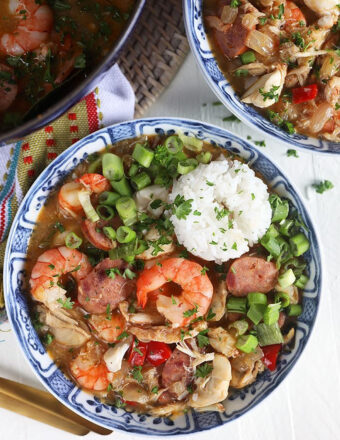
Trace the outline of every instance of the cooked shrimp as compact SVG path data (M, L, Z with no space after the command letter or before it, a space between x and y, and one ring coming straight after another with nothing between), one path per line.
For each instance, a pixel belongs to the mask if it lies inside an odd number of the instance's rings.
M148 300L148 294L153 291L161 287L166 283L170 281L176 283L182 287L182 292L178 296L168 297L159 293L156 303L157 310L167 318L176 327L185 325L193 318L204 315L207 311L211 302L213 293L213 286L207 275L202 273L204 268L197 263L180 258L171 258L165 260L159 265L155 265L150 268L143 271L137 281L137 297L139 305L145 307Z
M333 106L334 106L339 102L340 96L340 77L332 77L328 82L325 88L325 96L327 101Z
M72 276L78 281L84 278L90 272L92 268L88 260L86 255L75 249L71 249L63 246L58 248L50 249L41 254L38 259L32 270L30 281L31 291L34 298L39 301L45 303L48 299L49 291L56 287L59 279L63 274L72 273ZM60 290L64 292L62 288Z
M338 0L303 0L307 7L308 7L313 11L320 15L326 15L324 14L335 12L337 9Z
M115 312L107 314L92 314L89 319L89 323L97 332L99 337L105 341L111 343L116 342L120 334L124 331L126 324L124 317L120 313Z
M106 390L109 384L108 375L109 372L105 363L102 359L102 349L92 341L83 346L78 355L70 364L70 371L79 384L83 387L89 390L100 391Z
M90 193L88 194L94 193L98 194L107 190L110 188L110 182L103 176L96 173L87 173L74 181L64 184L59 191L58 198L59 207L64 214L76 217L82 213L83 211L82 205L79 199L79 192L82 191Z
M18 88L16 81L13 75L13 70L9 67L3 64L0 64L0 113L6 111L12 104L17 96Z
M284 16L285 18L285 24L284 29L289 32L293 32L296 27L300 27L306 24L306 19L303 13L299 7L293 2L291 1L287 1L286 3Z
M0 53L3 53L7 55L19 56L36 49L43 43L47 41L53 25L53 13L50 7L44 4L42 5L38 4L35 0L9 0L8 4L10 14L14 15L18 21L18 25L12 33L5 33L0 36Z

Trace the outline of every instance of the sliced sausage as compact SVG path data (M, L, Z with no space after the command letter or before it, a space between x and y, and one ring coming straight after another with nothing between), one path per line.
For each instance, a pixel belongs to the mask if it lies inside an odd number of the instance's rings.
M176 383L176 382L180 382L184 387L188 386L192 379L192 375L190 369L190 357L186 354L177 349L175 349L170 357L166 362L163 369L161 377L161 382L162 386L167 388ZM165 404L170 402L177 398L174 392L170 391L165 391L158 400L160 404Z
M172 383L180 381L184 381L186 384L190 384L191 375L189 370L190 364L190 357L186 354L177 349L175 349L170 357L166 362L163 369L162 374L162 385L165 387L169 387Z
M236 296L245 296L249 293L259 291L257 292L267 293L273 289L277 283L278 273L275 263L266 261L265 259L258 257L252 257L246 256L235 260L231 265L228 272L226 280L227 288L230 293Z
M235 58L247 50L245 43L250 31L242 25L242 19L239 15L235 21L229 28L224 31L213 29L212 32L216 43L225 57L229 59Z
M118 305L122 301L129 297L131 293L135 290L135 281L126 279L118 273L113 273L114 277L110 276L109 269L116 268L123 272L127 265L121 260L112 260L107 258L94 267L94 268L87 277L80 281L78 285L78 301L84 309L90 313L100 314L106 312L108 304L110 307L110 311L114 310Z
M83 233L86 238L91 244L97 248L102 250L107 251L116 247L116 243L105 236L106 235L102 232L97 231L100 227L99 222L92 222L86 218L81 225L81 229Z

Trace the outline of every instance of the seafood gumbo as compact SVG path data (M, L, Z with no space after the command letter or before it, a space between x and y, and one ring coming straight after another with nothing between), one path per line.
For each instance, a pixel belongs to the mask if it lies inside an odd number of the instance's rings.
M340 142L340 80L339 76L340 60L340 8L337 0L258 0L203 0L205 26L213 52L221 69L243 102L253 106L273 123L292 134L296 132L315 137L319 137L336 142Z
M310 249L304 225L295 208L268 188L265 182L241 159L221 148L179 133L170 137L148 136L122 141L89 157L71 172L61 187L52 194L42 209L30 242L27 258L32 321L46 348L58 366L81 388L95 394L109 404L165 417L193 408L203 411L224 411L223 403L232 392L253 382L266 368L274 372L281 352L294 343L296 319L302 312L301 296L308 279L308 269L302 255Z

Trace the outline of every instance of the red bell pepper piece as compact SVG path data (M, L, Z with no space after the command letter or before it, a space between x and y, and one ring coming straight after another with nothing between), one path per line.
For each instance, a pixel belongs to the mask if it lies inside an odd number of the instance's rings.
M144 364L148 348L148 344L140 341L137 342L135 338L131 344L130 351L128 361L129 362L131 366L143 366Z
M267 367L270 371L275 371L277 362L278 355L282 347L282 344L275 344L273 345L272 345L261 347L262 351L263 351L264 355L262 359L263 362Z
M158 366L165 362L171 356L172 352L172 351L169 346L165 343L161 342L151 341L148 345L148 349L146 358L148 362L149 362L154 366Z
M311 100L315 99L318 94L318 88L317 84L313 84L306 86L292 89L292 100L294 104L297 104L307 102Z

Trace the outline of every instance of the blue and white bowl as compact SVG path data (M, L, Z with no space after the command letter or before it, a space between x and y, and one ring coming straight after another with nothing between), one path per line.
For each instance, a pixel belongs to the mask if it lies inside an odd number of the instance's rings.
M196 121L170 118L145 119L121 123L101 130L77 142L59 156L42 172L28 192L15 217L8 239L4 267L4 287L7 312L18 341L30 365L45 387L64 404L82 416L102 426L127 432L149 435L165 435L190 434L223 425L241 416L267 397L285 378L300 356L306 345L315 321L319 304L322 280L320 250L313 224L299 195L278 167L246 141L223 129ZM255 383L232 394L225 403L225 413L210 412L200 413L193 411L174 419L155 417L145 414L132 413L102 403L92 395L82 391L59 370L46 352L31 323L27 302L28 293L24 289L25 264L27 248L40 211L51 191L57 187L68 173L90 154L118 141L147 134L162 134L171 135L178 130L220 146L243 157L255 170L259 171L270 186L282 196L287 197L298 210L308 228L308 236L311 246L307 255L308 269L310 280L303 295L303 313L298 319L295 344L292 350L281 355L277 370L273 373L266 371L260 375Z
M202 8L203 0L183 0L184 18L187 36L193 53L198 64L207 82L220 101L235 115L246 124L255 129L276 139L284 142L291 147L302 148L323 153L340 154L340 143L332 142L307 136L300 134L289 134L274 124L257 112L255 108L242 102L220 69L216 60L211 50L204 26Z

